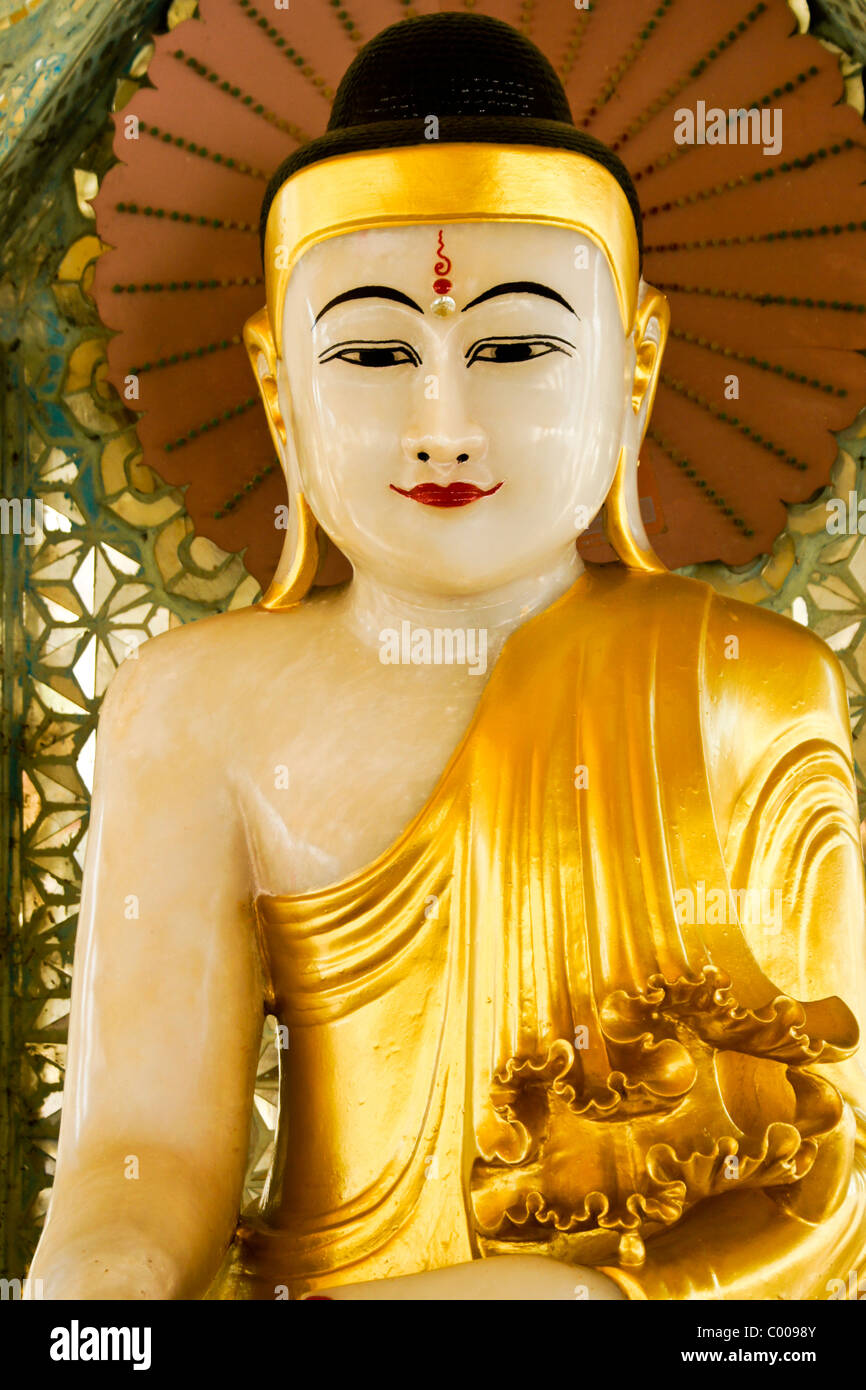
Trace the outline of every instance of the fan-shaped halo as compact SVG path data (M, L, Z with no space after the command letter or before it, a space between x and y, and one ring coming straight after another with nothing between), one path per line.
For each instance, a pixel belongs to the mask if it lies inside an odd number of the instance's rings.
M565 82L575 121L616 149L634 176L644 210L647 278L671 300L672 332L641 468L641 493L654 545L669 566L719 559L738 566L769 550L786 522L786 505L806 499L826 483L836 454L835 432L850 423L866 399L866 174L861 121L843 101L838 60L811 37L800 35L786 0L612 0L584 11L523 0L490 0L465 7L515 23L545 51ZM293 148L323 132L336 85L361 43L402 16L456 7L420 1L364 0L363 9L317 0L283 9L250 0L201 0L200 15L156 40L149 82L116 117L116 165L105 178L96 206L99 233L109 248L97 268L95 289L102 319L115 333L109 346L109 376L138 412L144 458L166 481L187 486L185 503L198 531L230 551L244 550L247 567L265 585L277 563L282 535L272 522L286 495L239 336L242 324L264 301L256 228L266 177ZM762 143L733 143L741 109L757 108L781 124L782 149L773 156ZM682 112L724 111L726 143L677 144ZM607 556L599 535L590 533L582 546L593 559Z

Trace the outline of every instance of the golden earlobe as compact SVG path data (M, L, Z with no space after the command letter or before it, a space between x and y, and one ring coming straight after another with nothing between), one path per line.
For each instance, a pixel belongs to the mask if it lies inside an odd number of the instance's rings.
M663 293L648 284L643 286L644 291L637 311L633 333L636 351L636 361L632 399L632 410L636 416L645 408L639 445L643 439L653 406L670 320L669 304ZM620 452L614 479L605 502L604 513L604 527L607 538L619 558L627 568L647 573L664 573L667 569L649 544L635 533L630 520L628 502L628 452L624 446ZM652 319L658 324L657 341L647 333Z
M316 521L303 494L299 490L290 498L297 520L297 533L294 545L290 544L288 536L275 574L260 605L271 612L290 608L301 602L313 584L320 560L317 525Z
M655 398L670 322L670 307L665 295L650 285L644 285L644 293L637 311L633 333L636 352L636 362L632 400L632 410L637 415L646 406L643 429L647 427ZM658 342L648 335L648 326L653 319L658 323Z
M286 427L280 409L277 385L277 353L267 308L263 308L246 321L243 332L244 341L263 402L272 439L278 451L285 445L287 436ZM262 357L266 363L265 371L260 370Z
M302 492L298 489L291 494L290 504L297 525L293 543L289 529L276 572L260 604L271 612L293 607L303 599L313 583L320 559L316 521ZM280 409L277 385L277 351L266 306L252 316L244 326L244 340L263 400L271 436L278 454L286 447L287 431ZM260 370L262 356L265 360L265 372Z
M627 568L648 573L666 573L666 568L650 546L643 544L633 532L629 518L627 492L627 451L621 448L614 479L606 499L604 509L604 529L609 542L619 558Z

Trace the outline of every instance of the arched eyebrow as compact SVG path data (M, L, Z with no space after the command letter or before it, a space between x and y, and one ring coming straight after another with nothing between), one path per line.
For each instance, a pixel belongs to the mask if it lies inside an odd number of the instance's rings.
M320 310L313 323L314 328L324 314L337 305L354 299L379 298L386 299L403 304L423 314L419 305L406 295L400 291L390 287L378 285L362 286L342 293L331 300Z
M501 295L519 293L525 293L534 294L555 301L564 307L576 317L579 317L571 306L558 292L547 286L537 282L522 281L503 283L495 286L484 292L464 307L464 312L488 300Z

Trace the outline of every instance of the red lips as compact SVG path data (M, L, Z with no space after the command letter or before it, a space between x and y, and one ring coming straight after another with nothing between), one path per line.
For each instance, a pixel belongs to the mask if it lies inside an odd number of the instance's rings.
M428 482L417 485L408 491L391 484L391 489L403 496L419 502L425 505L443 508L451 508L464 506L479 499L493 495L502 485L501 481L485 491L470 482L453 482L446 486Z

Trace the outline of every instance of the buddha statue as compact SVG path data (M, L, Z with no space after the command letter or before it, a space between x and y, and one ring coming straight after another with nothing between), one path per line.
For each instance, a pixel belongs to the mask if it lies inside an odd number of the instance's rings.
M81 919L59 1160L50 1214L31 1272L51 1298L819 1299L866 1256L863 1075L854 1056L864 1001L863 880L845 692L834 654L807 629L664 570L639 517L637 471L668 327L665 297L641 279L641 211L627 171L614 154L573 126L559 81L534 45L500 22L464 14L428 16L389 28L360 52L339 89L328 133L297 151L272 179L261 215L267 302L244 335L290 495L284 559L262 603L158 636L118 671L103 709ZM280 1025L280 1107L273 1168L259 1209L239 1212L263 1010ZM616 563L584 565L575 542L602 509ZM352 578L339 586L314 586L323 536L350 561Z

